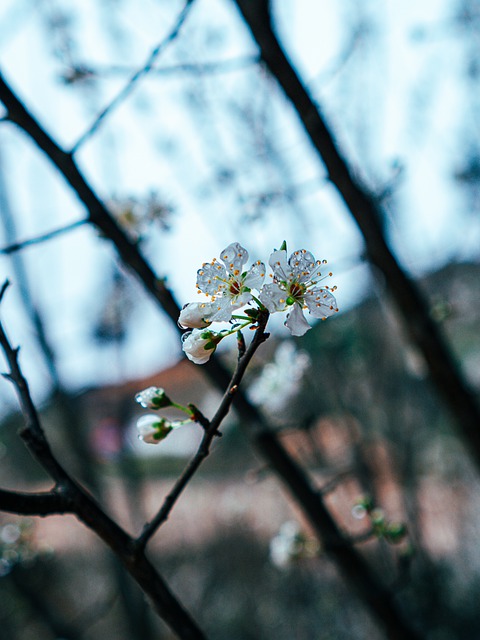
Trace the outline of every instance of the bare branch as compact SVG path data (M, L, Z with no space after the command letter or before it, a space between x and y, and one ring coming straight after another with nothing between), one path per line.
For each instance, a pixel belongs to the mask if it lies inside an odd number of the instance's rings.
M325 166L330 180L341 196L363 235L369 259L384 275L393 298L403 316L411 340L419 349L428 365L431 378L452 414L473 458L480 470L480 409L473 393L464 380L436 322L431 318L428 307L415 284L402 269L389 247L383 226L384 214L376 197L372 195L362 183L358 171L351 167L341 152L318 106L312 99L282 48L273 30L269 10L269 0L236 0L237 5L258 45L263 60L293 105L309 139Z
M243 69L250 66L257 65L260 61L260 56L256 55L248 55L234 58L209 62L182 63L159 67L153 65L150 71L150 77L155 76L165 77L180 74L192 75L196 76L201 75L211 75L228 73ZM68 76L63 76L66 82L71 83L90 78L108 77L122 75L131 74L133 70L131 66L111 65L90 65L87 64L76 67L70 67Z
M1 322L0 323L0 344L3 349L10 367L9 378L13 383L17 391L26 423L21 435L29 450L56 483L53 494L59 502L55 503L54 497L28 498L23 495L25 509L35 503L39 509L42 498L45 502L45 508L61 503L63 509L77 515L81 521L94 531L118 556L122 563L150 599L155 610L183 640L204 640L205 637L194 621L170 591L161 577L145 556L142 549L138 549L132 537L110 518L89 494L74 481L55 458L46 439L30 394L28 386L18 363L18 350L11 347ZM12 503L14 493L6 492L0 494L0 499Z
M422 637L411 628L398 608L393 593L378 580L366 562L344 539L318 492L313 488L309 478L283 447L258 409L251 405L242 393L238 392L236 396L236 407L243 422L247 426L254 445L296 499L314 528L326 551L336 563L372 613L387 630L392 640L416 640ZM114 243L120 256L127 266L137 274L144 286L160 304L176 325L180 310L171 293L157 277L138 249L118 226L78 169L71 155L61 149L30 114L12 91L0 73L0 99L7 108L11 120L23 129L49 157L84 204L89 212L89 219ZM203 367L206 373L216 385L223 389L229 376L220 363L213 359ZM82 518L88 526L95 527L95 521L86 519L82 512ZM152 570L139 568L142 579ZM146 591L154 602L156 596L151 589ZM135 578L131 561L125 564ZM262 1L257 4L262 11L267 4Z
M193 4L194 0L187 0L185 6L179 15L173 27L167 36L160 41L151 52L143 66L134 73L127 83L113 99L99 114L91 125L72 147L70 151L72 155L76 153L81 146L95 133L106 117L128 97L141 78L151 71L154 63L157 58L177 36Z
M50 231L35 237L14 243L0 249L0 255L8 255L24 249L26 247L42 243L68 232L81 226L88 222L88 219L84 218L84 219L76 221L59 228Z
M40 516L44 516L56 514L63 514L69 512L68 504L62 495L54 491L37 493L25 493L0 489L0 510L21 515Z
M137 540L139 547L144 548L153 535L168 518L173 507L183 491L209 453L211 444L219 429L221 424L229 411L244 375L247 367L258 348L268 337L264 330L269 316L268 312L264 312L259 318L258 325L253 339L245 353L239 357L236 368L230 382L217 411L208 425L202 424L206 429L204 435L197 451L175 483L172 489L166 497L160 509L151 522L146 524L142 533Z

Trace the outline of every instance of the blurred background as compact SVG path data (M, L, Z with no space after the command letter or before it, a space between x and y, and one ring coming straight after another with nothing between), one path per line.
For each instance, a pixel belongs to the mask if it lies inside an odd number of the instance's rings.
M433 640L478 639L480 560L477 543L480 515L478 475L430 381L422 358L410 344L381 278L366 260L362 238L306 137L290 104L259 60L258 50L234 3L224 0L196 0L189 5L171 0L3 0L0 9L0 62L2 73L51 135L66 149L75 148L78 164L95 190L182 304L196 299L196 270L234 240L248 248L251 262L268 257L286 239L289 251L305 248L329 262L340 313L293 341L279 318L270 319L271 338L260 348L245 381L249 399L266 413L292 455L329 491L326 500L341 527L352 536L365 534L372 516L399 534L369 538L357 545L389 586L396 590L403 609ZM418 285L473 391L480 390L479 56L480 4L477 0L426 0L422 3L286 0L271 2L275 28L286 51L327 120L342 151L384 212L383 227L396 258ZM194 426L177 431L157 448L138 441L134 423L142 411L134 401L135 393L151 384L161 386L179 403L194 402L210 418L221 397L198 368L183 360L178 332L119 261L110 243L85 221L87 213L57 171L25 135L8 122L0 122L0 273L12 283L1 309L12 342L21 345L21 362L56 454L131 533L152 515L202 436ZM384 637L326 557L300 513L252 449L235 413L225 423L223 436L153 543L152 555L178 595L211 638L247 639L378 638ZM0 621L8 639L171 638L101 543L73 517L24 519L0 515ZM4 489L44 489L50 485L15 433L22 423L12 386L5 380L0 387L0 480ZM132 77L162 43L152 66L133 86ZM236 355L223 343L216 356L232 369ZM132 90L98 121L98 116L130 82Z

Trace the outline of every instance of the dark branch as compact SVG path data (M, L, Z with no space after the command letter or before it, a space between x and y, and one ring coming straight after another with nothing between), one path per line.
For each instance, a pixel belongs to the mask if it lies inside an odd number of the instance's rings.
M212 442L231 407L247 367L260 345L269 337L265 332L265 327L269 316L268 312L264 312L259 319L257 328L253 339L245 353L239 357L236 368L230 382L217 411L208 425L202 424L206 430L197 451L175 483L172 489L165 499L160 509L151 522L146 524L142 533L137 540L139 547L143 549L153 535L168 518L173 507L183 491L209 453Z
M68 232L83 225L88 222L88 219L82 219L35 237L14 243L0 249L0 255L8 255L24 249L26 247L42 243Z
M53 493L65 512L74 513L86 525L90 528L115 552L125 567L150 599L155 610L183 640L204 640L204 636L196 624L179 602L172 594L163 580L142 552L137 549L134 540L114 521L109 517L90 495L73 480L55 458L46 439L26 381L18 363L18 349L12 349L1 322L0 323L0 343L10 367L8 377L15 386L27 426L21 431L21 436L30 452L56 483ZM5 491L0 497L11 504L14 494ZM42 496L46 503L52 504L55 499ZM25 499L24 504L28 507L28 499ZM37 507L41 504L37 496ZM35 501L30 498L30 506ZM7 288L4 284L2 291Z
M284 483L304 511L326 549L367 605L372 613L388 630L392 639L414 640L420 637L410 629L394 601L394 595L381 584L360 555L345 541L325 506L318 492L313 489L309 479L280 443L259 411L251 405L242 393L238 392L236 396L236 407L244 424L248 427L253 443ZM89 219L112 241L125 264L137 274L144 286L160 304L176 325L180 308L162 281L158 279L135 245L131 243L90 187L78 169L71 156L62 150L27 111L0 74L0 98L8 110L10 118L27 133L54 163L89 211ZM219 362L212 360L203 367L216 386L224 389L229 377ZM135 577L130 563L127 567ZM147 591L154 601L151 590ZM84 520L88 526L95 526ZM265 3L259 2L259 8Z
M350 166L341 152L317 105L313 101L282 48L272 28L268 0L235 0L259 48L263 60L293 105L311 142L325 166L330 180L341 196L363 235L369 259L384 275L393 298L404 319L411 340L419 349L428 365L431 378L452 414L477 465L480 469L480 409L472 392L464 380L437 325L431 317L426 303L416 286L399 265L388 245L383 227L384 214L376 199L362 184L357 171Z
M38 493L27 493L8 491L0 488L0 510L21 515L40 516L46 516L56 514L63 514L70 511L67 502L62 495L54 491Z

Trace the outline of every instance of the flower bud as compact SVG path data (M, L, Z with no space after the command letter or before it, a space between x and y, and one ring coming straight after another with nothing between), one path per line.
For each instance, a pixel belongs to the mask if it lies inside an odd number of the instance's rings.
M144 415L139 418L137 422L138 438L145 442L152 444L157 444L166 437L173 429L172 423L164 418L159 418L154 415Z
M183 307L179 315L178 324L181 328L204 328L210 324L209 316L211 316L214 311L212 307L212 303L200 303L192 302L194 303L189 303Z
M182 336L182 348L188 358L196 364L202 364L206 363L214 352L218 343L222 340L222 336L211 331L194 328L193 331L186 333Z
M142 407L149 409L158 409L170 406L172 403L166 394L163 388L159 388L152 386L136 394L135 399Z

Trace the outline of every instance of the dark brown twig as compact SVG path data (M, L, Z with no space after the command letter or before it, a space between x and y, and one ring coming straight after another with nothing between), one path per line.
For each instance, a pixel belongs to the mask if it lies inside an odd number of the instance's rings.
M35 493L25 493L0 489L0 510L16 514L45 516L56 514L63 514L69 511L67 502L61 494L54 491Z
M32 509L36 502L38 507L37 515L48 515L52 513L73 513L86 525L94 531L118 556L124 566L150 599L155 610L176 633L184 640L204 640L205 637L194 621L170 591L163 580L130 535L108 516L92 497L74 481L56 459L46 439L30 394L27 382L22 374L18 361L18 348L13 350L0 321L0 342L11 371L6 375L13 383L17 392L26 424L21 432L21 436L30 452L55 482L55 486L50 493L28 495L5 491L0 493L0 503L10 507L9 511L17 512L13 507L13 499L18 496L20 513L28 509L28 514L33 516ZM4 284L1 291L2 296L8 286Z
M86 219L82 219L45 233L38 236L14 243L0 249L0 255L8 255L22 250L26 247L42 243L68 232L81 226L89 221Z
M143 549L155 533L168 518L175 503L202 463L209 454L212 441L218 433L218 429L228 413L231 407L247 367L260 345L269 337L265 332L265 327L269 316L268 312L263 312L258 319L258 327L255 332L254 338L245 352L240 354L235 371L219 406L212 420L208 424L202 424L206 430L197 451L175 483L172 489L166 497L156 516L145 526L143 531L137 540L138 545Z

